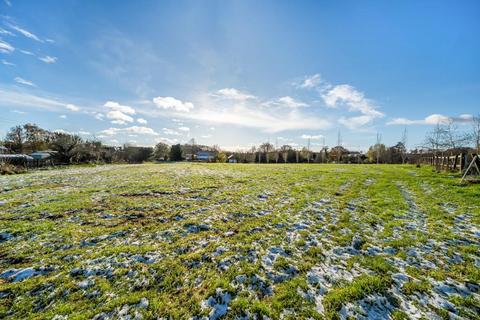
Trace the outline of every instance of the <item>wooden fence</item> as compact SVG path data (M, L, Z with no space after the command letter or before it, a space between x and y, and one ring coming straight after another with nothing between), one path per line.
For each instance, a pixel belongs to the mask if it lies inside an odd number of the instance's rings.
M466 169L470 162L475 156L475 154L459 153L460 154L438 155L429 154L421 155L417 155L417 164L425 164L433 166L438 170L453 172L458 172L462 173Z

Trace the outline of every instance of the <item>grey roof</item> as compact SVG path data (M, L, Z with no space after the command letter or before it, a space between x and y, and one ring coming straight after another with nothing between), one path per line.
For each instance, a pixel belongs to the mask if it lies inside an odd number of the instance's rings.
M0 159L21 159L28 160L32 160L35 159L31 157L31 156L23 154L0 154Z

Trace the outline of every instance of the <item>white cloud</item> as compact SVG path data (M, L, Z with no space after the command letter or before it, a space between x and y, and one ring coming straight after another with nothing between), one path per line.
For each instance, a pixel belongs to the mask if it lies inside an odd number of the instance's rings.
M317 140L321 139L325 136L321 135L310 135L304 134L301 136L302 139L306 139Z
M26 112L19 110L12 110L11 112L19 114L26 114Z
M29 51L25 50L20 50L20 52L26 55L29 55L34 56L35 54Z
M57 61L57 57L48 56L48 55L44 57L41 57L38 59L48 64L55 63Z
M147 124L148 123L147 120L146 120L142 118L138 118L137 121L138 123L143 124Z
M2 34L4 35L13 36L15 35L11 32L2 28L0 28L0 35L2 35Z
M450 118L446 116L439 114L434 114L427 116L424 120L426 124L445 124L449 122L450 120Z
M323 119L310 115L305 115L293 110L289 112L284 112L276 114L264 111L256 106L249 106L236 105L228 107L220 108L204 107L192 113L184 113L183 117L193 120L210 123L227 124L260 129L266 132L273 133L287 130L308 129L314 130L321 129L325 129L331 127L331 123L325 119Z
M162 131L164 134L169 135L175 135L177 136L182 134L177 131L173 130L169 128L163 128Z
M79 131L78 134L83 135L91 135L91 133L87 131Z
M178 130L186 132L190 131L190 128L189 127L181 126L183 127L179 127Z
M190 102L183 102L180 100L176 99L172 97L154 97L153 101L157 107L163 109L167 109L165 110L171 109L178 112L188 112L194 108L194 105Z
M3 53L10 53L16 50L15 49L13 46L6 42L0 39L0 52Z
M80 109L80 108L72 104L68 104L66 105L66 109L67 109L71 111L79 111Z
M375 106L372 101L366 98L363 93L357 90L352 86L345 84L335 86L322 95L323 100L328 107L335 108L341 107L343 105L347 106L350 111L357 111L365 115L369 115L373 117L381 117L385 115L377 110Z
M119 124L125 124L128 122L132 122L135 120L130 116L125 114L120 111L114 110L110 111L106 114L106 116L107 118L113 120L112 123Z
M307 76L303 81L303 82L298 85L299 88L311 89L316 87L322 82L320 74L315 74L311 76Z
M9 0L4 0L5 4L10 7L12 6L11 1Z
M420 120L413 120L405 118L395 118L391 120L386 123L388 125L429 125L446 124L450 122L467 123L472 122L473 116L469 114L462 114L457 117L449 117L444 115L438 114L432 114Z
M30 94L25 92L14 90L8 89L4 89L0 87L0 104L15 106L21 106L52 111L59 112L63 113L69 104L52 98Z
M101 120L103 120L105 116L101 113L95 113L94 118L95 116L95 119L103 121Z
M174 144L178 143L178 139L174 138L173 139L164 137L158 137L157 139L156 137L154 141L157 143L159 142L163 142L171 145Z
M16 77L15 79L14 77L14 81L20 84L21 84L29 86L36 87L36 85L32 82L24 79L20 77Z
M245 101L251 99L255 99L256 97L247 93L234 88L226 88L218 90L216 93L212 93L211 96L214 97L218 98L229 99L239 101Z
M111 123L123 125L132 122L134 122L134 118L130 115L136 114L136 110L129 106L121 105L117 102L112 101L108 101L103 105L106 107L110 109L112 109L105 114L107 118L112 120Z
M101 131L101 133L110 136L118 134L130 134L147 135L151 135L155 136L160 135L151 128L142 126L130 126L132 127L120 128L109 128Z
M125 114L136 114L136 110L129 106L121 105L117 102L111 101L107 101L104 105L104 106L113 110L114 111L119 111Z
M22 28L18 26L9 24L8 26L12 29L16 31L26 37L34 40L40 42L44 42L34 34L25 29Z
M201 138L208 139L212 137L212 135L210 134L205 134L207 135L202 135Z
M370 123L373 119L374 118L370 115L360 115L362 116L348 117L342 117L337 121L343 125L350 129L357 129Z
M59 117L63 119L66 119L68 117L65 115L60 115Z
M285 96L278 99L278 102L283 106L290 107L288 108L293 108L308 107L308 104L298 101L293 98L289 96Z
M10 62L5 60L1 60L1 62L3 65L12 66L16 66L16 64Z
M70 134L68 135L72 134L72 133L63 129L57 129L53 130L54 133L65 134Z

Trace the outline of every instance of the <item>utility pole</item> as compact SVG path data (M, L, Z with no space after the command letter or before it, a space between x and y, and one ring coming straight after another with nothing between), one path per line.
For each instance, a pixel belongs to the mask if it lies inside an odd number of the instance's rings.
M278 137L276 137L275 144L275 151L276 159L276 163L278 163L279 158L278 143Z
M406 155L408 151L407 150L407 128L405 127L403 132L402 134L402 138L401 142L402 142L404 149L405 147L404 151L402 149L402 153L404 152L404 154L402 154L402 160L402 164L405 164Z
M337 145L338 149L337 152L337 163L341 162L340 161L340 157L342 140L340 129L338 132L337 141Z
M323 164L325 160L326 162L326 153L325 142L325 138L323 135L322 140L322 145L321 156L322 162Z
M381 138L381 134L377 132L377 140L376 147L377 151L376 149L377 157L377 166L379 163L380 148Z
M310 138L308 138L307 147L307 158L308 156L307 163L311 162L310 161Z

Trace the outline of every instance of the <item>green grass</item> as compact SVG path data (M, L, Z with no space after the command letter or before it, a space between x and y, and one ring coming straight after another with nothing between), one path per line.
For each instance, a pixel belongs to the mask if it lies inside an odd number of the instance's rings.
M373 293L384 295L393 286L392 275L400 271L395 261L410 261L409 250L436 243L431 251L420 257L436 264L436 268L417 268L413 264L404 271L414 279L404 284L400 291L409 299L432 290L429 279L480 282L480 274L474 263L479 257L478 247L471 243L472 233L456 230L456 216L468 215L466 226L480 226L480 184L460 185L458 176L433 172L431 168L395 165L263 165L170 163L165 164L86 166L0 177L0 219L0 231L14 235L12 239L0 243L0 273L9 269L50 266L53 271L17 282L0 279L0 319L50 319L57 315L68 315L70 319L89 319L102 312L114 313L126 305L135 306L144 296L149 302L149 308L138 310L146 319L158 317L181 319L210 313L200 305L220 288L232 294L226 319L249 314L277 319L335 318L343 305L356 302ZM308 284L307 275L312 269L326 263L339 264L355 274L352 281L343 279L329 287L322 300L323 314L312 295L316 290ZM77 284L87 276L71 276L73 268L105 268L110 263L111 275L91 275L95 283L90 289L81 289ZM345 258L331 260L331 250L349 248L355 235L362 238L361 252ZM451 299L467 319L477 312L475 299ZM272 248L284 250L268 268L262 260ZM265 280L265 286L272 285L272 294L261 294L262 288L251 281L256 275ZM291 266L298 271L276 284L270 276L286 272ZM390 316L395 319L405 319L408 315L397 306ZM407 230L407 224L424 222L425 230ZM446 311L427 306L421 310L444 316ZM153 262L135 261L134 256L155 256ZM405 189L416 205L415 215L404 194ZM234 280L241 274L248 279L241 285ZM456 209L448 213L445 204ZM396 251L382 251L389 246Z

